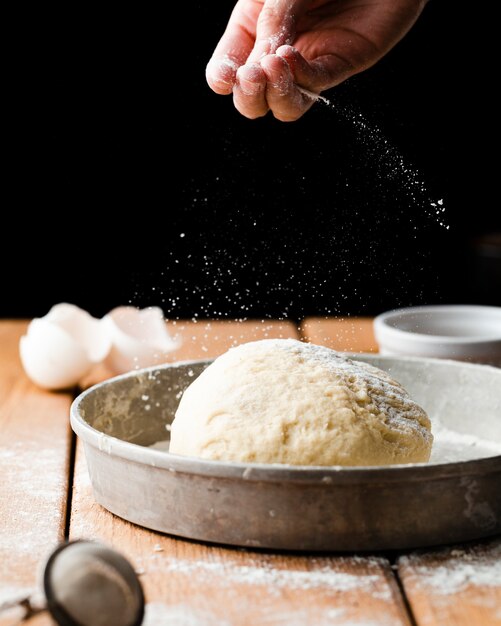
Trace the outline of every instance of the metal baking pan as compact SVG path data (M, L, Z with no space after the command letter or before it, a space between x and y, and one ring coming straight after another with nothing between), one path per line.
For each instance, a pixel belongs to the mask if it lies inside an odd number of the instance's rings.
M146 447L169 436L166 427L172 420L182 392L211 361L199 361L166 365L126 374L95 386L78 396L71 409L71 425L83 441L89 472L96 500L112 513L147 528L187 538L232 545L307 551L356 551L409 548L476 539L501 533L501 455L494 453L490 457L459 462L352 468L249 464L203 460L179 456ZM369 355L354 356L390 372L431 415L453 430L501 443L501 369L449 361Z

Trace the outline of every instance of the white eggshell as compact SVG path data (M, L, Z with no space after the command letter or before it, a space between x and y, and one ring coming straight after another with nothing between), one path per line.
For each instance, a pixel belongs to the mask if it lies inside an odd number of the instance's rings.
M105 362L108 367L116 373L123 373L131 370L164 362L168 354L179 347L180 343L172 339L167 330L162 310L156 306L141 310L131 306L114 308L103 320L106 324L112 343L112 347Z
M32 321L27 335L23 336L20 341L20 352L22 363L27 374L35 383L41 387L49 389L61 389L75 385L89 370L92 364L87 357L86 353L70 335L56 325L41 319Z
M106 325L103 321L95 318L86 311L75 305L65 303L61 303L52 307L48 314L43 319L55 323L73 337L85 351L89 359L94 363L98 363L104 360L111 348L111 342Z
M76 385L90 370L93 365L103 360L109 351L111 344L104 324L76 306L67 304L56 305L44 318L35 319L29 324L27 334L20 339L21 361L28 376L39 386L48 389L62 389Z

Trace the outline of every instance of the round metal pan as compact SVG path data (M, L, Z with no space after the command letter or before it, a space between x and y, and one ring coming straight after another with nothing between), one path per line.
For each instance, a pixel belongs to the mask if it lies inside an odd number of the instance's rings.
M80 394L71 408L71 426L83 440L88 467L96 500L114 514L148 528L188 538L233 545L292 550L325 551L356 551L408 548L476 539L501 533L501 456L452 463L350 468L250 464L210 461L174 455L146 447L169 436L166 428L172 420L182 392L211 361L202 361L161 366L131 373L106 381ZM388 371L405 386L417 402L449 428L501 443L501 369L449 361L385 357L374 355L353 356Z

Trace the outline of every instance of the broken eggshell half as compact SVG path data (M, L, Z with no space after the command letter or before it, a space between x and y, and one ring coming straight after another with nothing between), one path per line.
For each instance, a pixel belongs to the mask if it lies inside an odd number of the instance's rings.
M90 370L94 365L102 361L110 351L111 341L103 321L95 318L81 308L71 304L62 303L52 307L48 314L41 318L36 318L28 325L27 334L20 339L20 354L22 363L27 374L38 386L48 389L63 389L76 385Z
M123 373L135 369L159 364L165 362L167 355L179 347L180 342L172 338L168 332L162 310L156 306L140 310L131 306L116 307L103 318L112 346L110 351L105 360L105 365L116 374Z

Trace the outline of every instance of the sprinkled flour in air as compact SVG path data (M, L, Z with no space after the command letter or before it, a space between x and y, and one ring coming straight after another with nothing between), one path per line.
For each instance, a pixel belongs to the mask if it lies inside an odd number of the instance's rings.
M447 549L438 553L438 557L444 556L443 564L439 564L435 557L431 563L429 555L414 554L409 556L404 556L399 559L399 566L405 569L405 575L411 577L420 587L433 588L435 594L448 595L458 593L471 586L484 587L501 587L501 543L497 542L486 550L470 551L458 549Z
M413 203L425 209L429 217L433 217L443 228L450 229L444 218L445 208L443 200L430 198L427 188L417 170L406 162L404 157L397 148L384 134L381 129L371 122L361 113L350 106L335 104L325 97L300 87L299 90L305 95L323 103L336 111L341 118L351 123L355 130L356 138L363 144L367 154L384 177L398 181L401 185L402 191L406 191Z

